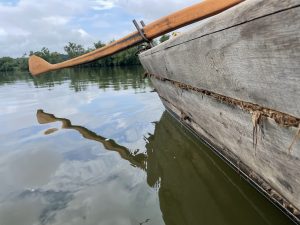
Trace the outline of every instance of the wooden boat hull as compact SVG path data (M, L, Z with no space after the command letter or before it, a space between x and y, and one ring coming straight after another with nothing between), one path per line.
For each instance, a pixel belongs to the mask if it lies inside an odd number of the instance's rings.
M266 195L296 221L300 220L300 112L300 2L296 0L281 1L277 0L253 0L244 2L218 15L201 22L196 29L179 36L140 54L140 60L165 106L185 124L214 147L221 156L242 173Z

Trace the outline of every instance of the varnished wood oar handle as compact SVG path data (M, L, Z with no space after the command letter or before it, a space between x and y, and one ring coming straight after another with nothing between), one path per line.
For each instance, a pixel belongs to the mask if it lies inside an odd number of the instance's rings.
M216 14L229 8L243 1L244 0L204 0L203 2L196 4L192 6L176 12L155 21L151 23L144 27L144 33L147 38L151 40L152 39L184 26ZM38 75L43 73L86 63L108 56L109 56L133 46L137 45L143 42L144 40L138 32L133 32L125 37L114 42L104 47L95 50L89 53L83 55L76 58L72 59L56 64L51 64L47 62L39 57L33 55L29 59L29 69L32 75Z

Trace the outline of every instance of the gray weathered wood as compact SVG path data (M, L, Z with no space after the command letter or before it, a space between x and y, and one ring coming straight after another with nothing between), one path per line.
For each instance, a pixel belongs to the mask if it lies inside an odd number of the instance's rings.
M145 52L140 55L140 59L147 72L185 84L239 100L256 104L300 118L300 0L248 0L218 15L201 22L198 27ZM213 98L194 91L182 89L168 81L164 81L151 77L153 83L166 106L179 116L188 116L191 120L186 121L196 132L211 142L221 151L231 154L261 177L275 190L297 208L300 209L300 140L295 142L290 153L289 148L293 141L298 129L294 127L282 127L269 118L264 118L262 124L263 135L259 131L257 147L253 148L253 127L251 114L237 107L220 102Z
M198 28L141 54L140 59L144 67L148 72L220 94L237 99L253 103L292 115L299 118L300 112L300 0L281 1L277 0L248 0L227 11L205 21L200 24Z
M257 148L253 148L253 130L252 119L250 114L238 108L223 104L210 97L195 92L182 90L168 82L165 82L152 78L152 82L160 95L168 101L163 102L180 117L182 112L189 116L192 120L190 124L198 133L213 143L220 149L226 149L235 154L241 161L252 169L256 173L264 179L277 191L285 198L300 209L300 142L295 143L291 152L288 149L298 129L294 128L286 128L279 126L272 120L265 118L263 124L263 137L259 131Z
M143 54L146 55L154 53L163 50L167 48L173 47L201 37L207 35L217 32L221 31L230 27L239 25L261 17L264 17L277 12L282 11L299 6L300 2L299 0L286 0L282 1L274 0L247 0L223 12L216 16L203 21L198 22L198 26L185 33L185 35L180 36L176 36L172 41L168 41L161 44Z

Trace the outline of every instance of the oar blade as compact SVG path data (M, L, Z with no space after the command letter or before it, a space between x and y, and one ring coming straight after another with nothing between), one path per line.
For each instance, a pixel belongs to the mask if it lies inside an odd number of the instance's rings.
M43 59L37 56L33 55L29 57L29 69L30 73L34 76L36 76L43 73L48 72L53 70L53 65L49 63Z

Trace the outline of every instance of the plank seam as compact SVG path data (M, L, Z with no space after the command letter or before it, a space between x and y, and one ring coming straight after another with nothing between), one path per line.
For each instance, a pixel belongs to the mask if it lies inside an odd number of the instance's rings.
M223 103L237 107L252 114L253 118L254 126L259 125L259 122L262 117L267 117L272 119L279 125L286 127L293 127L300 128L300 118L295 117L286 113L281 112L252 103L236 99L226 96L207 90L191 86L177 81L162 77L158 75L149 73L145 73L145 76L151 77L155 78L164 82L168 82L174 85L183 90L189 90L194 91L213 98L214 99Z

